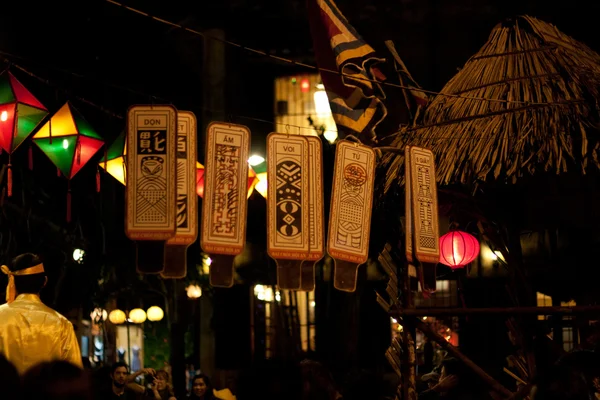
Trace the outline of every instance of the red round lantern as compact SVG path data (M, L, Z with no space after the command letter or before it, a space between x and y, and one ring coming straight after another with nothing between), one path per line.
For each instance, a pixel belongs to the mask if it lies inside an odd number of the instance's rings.
M479 255L480 247L478 240L473 236L465 232L455 230L457 231L452 231L440 237L440 263L448 266L454 269L461 268L470 263Z

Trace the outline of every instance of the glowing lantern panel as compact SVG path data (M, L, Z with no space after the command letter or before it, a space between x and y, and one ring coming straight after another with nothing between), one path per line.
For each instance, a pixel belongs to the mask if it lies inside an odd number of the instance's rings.
M146 312L140 308L134 308L136 309L132 309L129 313L129 318L130 322L137 324L139 324L143 323L146 319Z
M461 268L470 263L479 255L480 247L478 240L473 236L465 232L459 231L452 231L440 237L440 263L448 266L454 269Z
M126 172L126 152L127 144L125 132L122 132L106 151L106 153L99 163L99 165L103 168L112 176L124 185L126 184L125 180Z
M40 129L33 137L34 142L50 159L67 179L72 179L80 170L98 151L104 143L102 137L94 131L80 113L67 102L64 106L53 115Z

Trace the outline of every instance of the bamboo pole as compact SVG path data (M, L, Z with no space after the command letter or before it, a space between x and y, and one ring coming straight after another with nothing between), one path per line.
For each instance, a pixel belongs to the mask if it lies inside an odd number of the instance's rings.
M454 357L458 359L462 362L474 372L495 391L507 397L509 397L514 394L489 375L475 363L463 354L440 335L433 331L429 325L418 319L413 319L417 328L423 332L428 337L440 345L445 350Z
M483 314L488 315L562 315L585 314L600 314L600 306L595 305L593 306L585 306L563 307L554 306L542 307L517 307L495 308L425 308L394 310L389 312L394 315L405 316L448 316L471 315L479 315Z

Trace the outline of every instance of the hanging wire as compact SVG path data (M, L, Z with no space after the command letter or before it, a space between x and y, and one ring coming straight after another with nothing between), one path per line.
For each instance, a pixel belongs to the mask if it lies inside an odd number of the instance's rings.
M487 98L469 96L465 96L458 94L443 93L424 89L417 87L409 86L383 81L376 80L345 73L337 70L328 69L278 56L228 40L217 37L182 25L150 14L146 12L123 4L113 0L105 0L106 2L120 7L132 12L163 24L183 30L197 36L219 42L253 53L279 61L314 70L329 73L362 81L369 82L404 90L415 91L431 95L489 102L508 104L520 104L525 106L540 105L564 105L566 102L535 102Z

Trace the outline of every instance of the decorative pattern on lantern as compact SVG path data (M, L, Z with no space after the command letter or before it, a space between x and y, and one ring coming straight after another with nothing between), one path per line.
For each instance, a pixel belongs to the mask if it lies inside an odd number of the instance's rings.
M462 231L454 230L456 231L451 231L441 237L440 238L440 263L448 266L453 269L462 268L473 261L478 255L480 250L480 246L478 240L470 234Z
M122 132L108 148L107 148L104 156L99 163L99 166L106 170L106 171L117 180L124 185L126 185L125 176L126 178L126 157L127 141L125 132Z
M196 190L199 197L203 198L204 190L204 175L205 173L204 166L198 162L196 163L197 173L197 178L196 176L197 183ZM250 197L255 187L259 181L257 175L251 166L248 166L248 187L247 185L248 190L247 197Z
M10 72L6 71L0 75L0 148L9 153L9 158L7 182L7 188L8 196L12 196L12 168L10 156L25 139L37 128L40 123L48 114L47 108L37 100ZM29 157L30 169L31 167L31 153Z
M97 133L74 107L68 101L38 131L33 137L34 142L48 157L65 177L70 181L81 169L98 151L104 144L102 137ZM67 221L70 222L70 187L67 199Z

